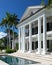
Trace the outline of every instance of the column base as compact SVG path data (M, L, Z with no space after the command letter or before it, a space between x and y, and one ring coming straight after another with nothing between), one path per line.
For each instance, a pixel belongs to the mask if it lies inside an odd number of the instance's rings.
M19 53L20 53L23 51L21 50L16 51Z
M48 53L43 51L42 54L45 55Z
M41 52L37 52L36 54L41 54Z
M23 53L27 52L24 50L18 50L18 52Z
M17 51L20 52L20 50Z
M32 51L28 51L28 53L32 53Z
M25 53L27 51L23 50L22 49L22 53Z
M22 53L23 51L22 50L18 50L18 52Z

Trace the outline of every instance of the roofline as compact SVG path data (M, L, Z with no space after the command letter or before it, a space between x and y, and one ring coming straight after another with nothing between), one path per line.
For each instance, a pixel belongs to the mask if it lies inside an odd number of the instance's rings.
M33 14L31 15L19 22L19 24L31 17L40 11L46 8L46 6L42 7L44 8L41 8Z
M24 18L24 15L26 15L27 11L29 11L29 9L33 9L33 8L40 8L40 9L43 8L44 6L40 6L38 5L38 6L30 6L26 8L26 10L21 18L20 21L22 21L23 19L28 18L26 17ZM30 15L28 17L31 16ZM38 9L38 10L40 10Z
M28 8L41 8L45 6L42 5L37 5L33 6L29 6Z

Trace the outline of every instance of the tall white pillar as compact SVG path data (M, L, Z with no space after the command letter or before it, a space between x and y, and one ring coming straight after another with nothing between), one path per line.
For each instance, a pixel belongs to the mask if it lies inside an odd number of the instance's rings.
M23 52L25 52L25 27L23 25L23 34L22 32L23 38Z
M47 50L46 51L47 47L46 36L46 17L44 13L43 18L43 54L45 54Z
M31 22L29 25L29 52L32 52L32 39L31 36L32 38L32 33Z
M19 49L20 51L20 28L18 28L18 37Z
M38 18L38 54L41 54L41 18Z

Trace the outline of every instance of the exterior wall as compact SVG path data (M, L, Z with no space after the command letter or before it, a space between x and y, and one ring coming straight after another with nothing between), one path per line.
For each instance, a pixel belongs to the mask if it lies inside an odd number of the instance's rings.
M37 53L40 54L46 54L47 52L47 44L46 40L47 42L47 37L45 37L49 34L46 33L47 27L46 29L47 26L46 25L48 21L47 20L48 17L52 16L52 12L51 14L52 10L52 9L48 11L45 9L43 9L43 10L34 15L20 24L19 25L18 29L20 30L19 33L19 49L20 51L25 52L26 51L25 46L27 42L25 41L29 40L28 41L29 46L27 45L29 48L28 51L31 52L32 52L32 41L34 38L34 42L38 41L38 48L37 51L38 49ZM32 23L35 22L35 24L37 20L38 24L37 22L38 26L37 24L38 29L38 34L32 35ZM29 26L29 36L27 38L25 35L25 28L28 24ZM41 25L43 25L43 34L41 34ZM41 46L42 42L40 41L43 41L43 50L41 50ZM50 15L49 13L50 11ZM43 21L42 22L42 20L43 20ZM50 20L49 19L49 21L50 21ZM35 45L34 46L35 48Z

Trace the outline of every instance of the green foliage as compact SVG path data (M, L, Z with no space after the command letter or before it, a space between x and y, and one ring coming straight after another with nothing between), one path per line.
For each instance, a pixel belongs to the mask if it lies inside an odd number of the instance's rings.
M16 52L16 50L8 49L6 49L6 53L11 53Z
M16 48L18 51L19 47L19 44L17 42L16 44Z
M0 39L0 45L5 41L2 39Z
M44 0L42 0L41 5L43 5L47 7L47 8L51 8L52 4L52 0L48 0L48 2L46 6Z
M8 45L6 50L9 50L10 48Z
M45 5L44 0L42 0L41 5Z
M48 0L48 5L51 6L52 6L52 0Z
M4 40L2 39L0 39L0 50L6 49L5 48L2 44L3 42L4 44Z
M0 46L0 50L6 49L6 47L2 46Z
M52 0L48 0L47 8L50 9L52 5Z

